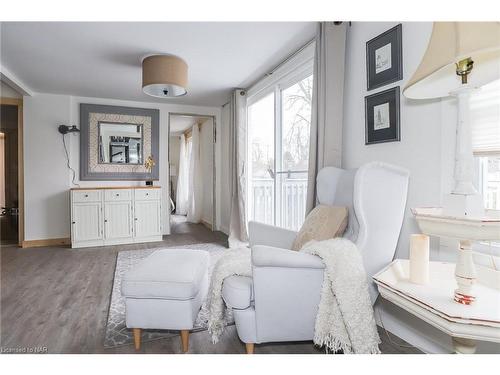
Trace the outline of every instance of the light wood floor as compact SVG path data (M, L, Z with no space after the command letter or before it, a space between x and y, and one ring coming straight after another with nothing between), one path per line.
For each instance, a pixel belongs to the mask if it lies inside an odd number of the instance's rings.
M164 241L160 243L125 245L73 250L68 248L56 247L29 249L21 249L14 247L2 247L1 254L0 346L4 348L45 347L49 353L135 353L132 345L109 349L103 346L104 336L117 252L123 250L139 249L156 247L160 245L171 246L205 242L227 243L227 237L219 232L211 232L205 226L183 223L176 225L173 229L174 234L164 237ZM244 353L244 344L239 341L234 325L227 329L217 346L212 344L209 335L205 332L193 333L190 338L190 353L200 353L209 354L222 353L235 354ZM256 345L255 353L292 354L305 353L324 353L321 349L315 348L311 342ZM180 353L180 336L144 343L139 353ZM416 348L403 348L391 343L384 332L380 331L382 341L381 350L385 353L418 353ZM396 343L406 345L401 339L391 335L391 339Z

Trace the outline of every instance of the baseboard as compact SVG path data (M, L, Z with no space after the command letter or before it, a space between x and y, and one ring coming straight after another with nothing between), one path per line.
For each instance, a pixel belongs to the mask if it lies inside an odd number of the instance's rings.
M67 246L71 244L71 242L70 238L53 238L51 239L29 240L25 240L22 244L22 248L47 247L50 246Z
M202 219L201 221L200 219L200 223L207 227L208 229L212 230L212 224L209 222Z

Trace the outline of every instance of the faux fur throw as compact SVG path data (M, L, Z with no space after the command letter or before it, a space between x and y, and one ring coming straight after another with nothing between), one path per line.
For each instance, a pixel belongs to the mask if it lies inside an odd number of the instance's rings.
M329 240L308 242L300 251L320 257L325 265L324 278L315 326L314 343L320 346L325 346L328 351L337 351L341 349L346 353L380 353L378 346L380 340L378 335L372 308L368 292L368 286L361 256L357 248L351 241L341 238L336 238ZM212 336L213 343L217 343L230 316L227 314L227 310L222 297L222 288L224 279L232 275L251 276L251 251L247 248L241 248L226 252L217 263L214 269L207 298L198 317L198 323L206 327Z
M251 263L251 250L248 248L238 248L227 250L221 258L217 262L213 270L207 297L201 308L197 318L196 325L207 328L212 337L213 344L216 344L223 332L226 325L232 322L232 317L231 310L227 309L222 297L222 290L224 279L232 275L247 276L252 276Z
M320 301L316 318L315 326L314 343L320 346L325 346L328 350L335 351L341 349L346 353L356 353L373 354L380 353L378 346L380 342L368 289L367 277L365 272L361 255L355 244L343 237L322 241L309 241L300 251L320 257L325 265L325 269Z

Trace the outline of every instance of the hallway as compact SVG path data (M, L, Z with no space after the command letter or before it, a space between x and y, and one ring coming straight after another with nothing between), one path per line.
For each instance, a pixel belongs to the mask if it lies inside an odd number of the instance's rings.
M209 240L212 236L218 239L218 240L225 241L227 246L227 237L224 233L217 231L212 231L203 224L200 223L198 224L191 223L186 221L186 216L180 215L171 214L170 221L171 235L183 235L191 237L201 241L208 242L214 242Z

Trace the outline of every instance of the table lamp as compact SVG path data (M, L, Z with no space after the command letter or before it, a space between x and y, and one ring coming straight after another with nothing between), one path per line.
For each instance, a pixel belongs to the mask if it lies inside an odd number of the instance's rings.
M454 177L454 187L451 193L446 195L443 200L443 207L444 213L455 216L482 216L484 212L483 200L476 190L473 184L473 159L471 130L469 116L469 101L471 92L492 81L500 79L500 22L435 22L427 50L418 68L403 90L403 94L408 98L415 99L441 98L451 96L457 98L458 116L456 138Z
M454 176L454 186L451 192L443 197L443 208L416 208L412 210L423 234L454 238L460 240L459 255L456 265L455 276L458 287L454 293L454 301L464 305L472 305L477 297L473 289L477 277L472 252L472 241L500 241L500 218L490 216L484 209L483 199L473 186L473 156L471 130L469 115L469 101L471 92L490 82L500 79L500 22L435 22L428 47L418 68L402 92L407 98L418 99L440 98L451 96L457 99L458 114L457 119Z

